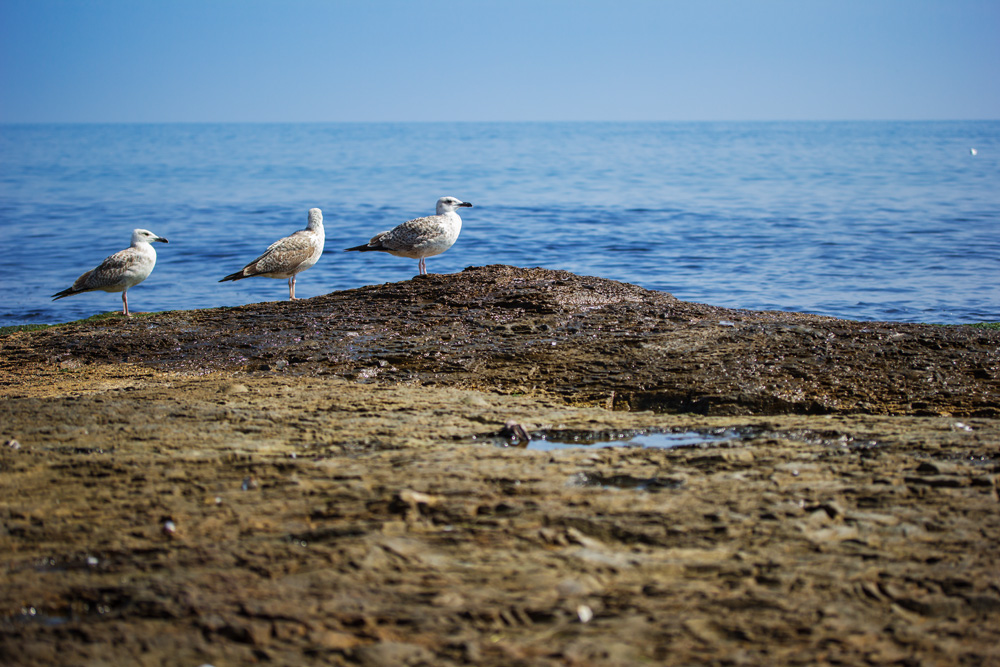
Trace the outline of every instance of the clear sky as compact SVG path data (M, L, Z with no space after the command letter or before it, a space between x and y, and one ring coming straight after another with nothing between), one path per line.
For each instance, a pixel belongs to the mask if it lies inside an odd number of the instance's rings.
M42 0L0 0L0 122L366 121L1000 119L1000 0Z

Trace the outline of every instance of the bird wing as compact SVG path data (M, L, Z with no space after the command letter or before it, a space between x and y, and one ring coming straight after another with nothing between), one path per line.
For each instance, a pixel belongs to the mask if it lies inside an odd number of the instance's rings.
M437 216L428 216L407 221L388 231L378 234L370 241L368 245L377 245L387 250L406 250L417 246L441 233L441 219Z
M96 290L120 285L141 271L144 259L141 253L131 247L120 251L108 257L97 267L83 274L74 282L73 290L78 291Z
M283 238L271 244L263 254L244 268L244 274L248 276L276 272L289 272L294 270L313 256L319 245L317 236L313 232L306 230L301 230L288 237Z

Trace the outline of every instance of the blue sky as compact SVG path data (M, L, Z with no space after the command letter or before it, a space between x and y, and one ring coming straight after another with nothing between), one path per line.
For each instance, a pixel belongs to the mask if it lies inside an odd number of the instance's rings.
M0 122L189 122L635 120L1000 119L1000 4L998 0L463 0L0 0Z

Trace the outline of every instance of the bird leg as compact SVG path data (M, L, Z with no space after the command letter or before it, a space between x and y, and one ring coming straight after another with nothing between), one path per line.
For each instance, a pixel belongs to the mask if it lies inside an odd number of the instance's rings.
M123 310L123 314L127 317L131 317L128 307L127 294L127 289L122 291Z
M289 300L296 300L295 293L295 286L296 278L293 274L289 279L288 283L289 287Z
M420 275L426 275L426 271L425 258L420 258L418 264L418 271Z

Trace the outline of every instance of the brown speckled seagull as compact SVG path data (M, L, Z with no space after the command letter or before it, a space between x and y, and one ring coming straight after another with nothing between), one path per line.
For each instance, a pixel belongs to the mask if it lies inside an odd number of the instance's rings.
M168 242L166 238L162 238L147 230L135 229L132 234L130 247L120 251L106 258L100 265L77 278L72 287L68 288L53 295L53 301L69 296L90 291L122 292L123 314L130 317L126 290L144 281L151 273L156 263L156 253L150 242Z
M366 244L346 249L345 251L384 251L396 256L418 259L418 271L420 275L427 274L425 258L443 253L455 243L461 230L462 221L455 209L462 207L472 207L472 203L464 202L454 197L447 196L439 199L436 206L436 215L418 218L403 223L390 230L378 233Z
M260 276L278 279L288 279L289 299L296 300L295 293L296 275L314 265L322 254L325 242L325 233L321 208L311 208L308 213L308 223L306 229L298 231L271 244L262 255L246 265L239 271L223 278L218 282L233 281L255 276Z

